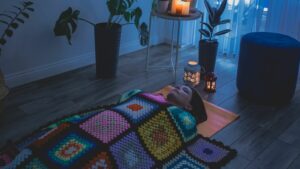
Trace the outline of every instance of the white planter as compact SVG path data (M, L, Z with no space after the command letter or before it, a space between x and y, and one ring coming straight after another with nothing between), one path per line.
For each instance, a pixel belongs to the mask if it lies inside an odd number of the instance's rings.
M169 1L165 1L159 0L157 4L157 12L160 13L167 13L168 8L169 4Z

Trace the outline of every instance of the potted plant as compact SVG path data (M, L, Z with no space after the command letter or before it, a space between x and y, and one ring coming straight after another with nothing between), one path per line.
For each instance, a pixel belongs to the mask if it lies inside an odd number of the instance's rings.
M6 11L2 13L0 13L0 24L4 24L5 28L0 38L0 57L1 55L3 46L7 43L7 39L12 37L14 33L14 32L20 25L25 23L25 19L27 19L30 17L29 12L33 12L34 10L32 7L34 3L31 1L23 1L20 6L15 6L15 5L12 7L16 9L14 10ZM0 112L2 112L3 108L3 104L5 97L9 94L9 90L5 82L5 79L0 67Z
M204 23L200 23L206 26L204 27L207 27L199 30L201 34L205 36L207 39L199 41L199 63L206 72L214 72L215 65L218 48L218 42L216 38L218 36L226 34L230 32L231 31L230 29L226 29L218 32L215 32L217 27L221 25L226 24L232 22L228 19L222 20L221 17L226 7L227 1L228 0L223 0L219 8L213 7L211 6L207 0L204 0L205 5L208 12L209 17L208 18L208 23L202 22Z
M140 42L143 46L147 45L149 39L148 34L147 25L144 23L140 24L140 19L142 15L142 10L138 7L132 9L133 4L138 0L107 0L106 3L108 9L110 13L107 22L95 24L83 18L79 17L81 11L77 10L74 10L70 7L66 10L62 12L57 21L55 25L54 32L56 36L65 36L71 45L71 38L72 34L76 31L77 27L77 22L82 21L86 22L94 27L95 35L96 70L96 74L98 78L110 78L115 77L117 68L119 53L121 33L122 26L130 24L134 24L139 32L140 36Z

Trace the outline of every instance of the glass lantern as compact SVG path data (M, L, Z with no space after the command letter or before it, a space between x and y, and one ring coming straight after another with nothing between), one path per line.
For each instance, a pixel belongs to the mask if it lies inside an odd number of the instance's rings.
M200 82L200 74L201 68L196 61L189 61L187 65L184 68L184 77L183 79L185 84L188 84L193 86L197 86Z
M204 80L205 78L205 86L204 90L207 92L212 93L216 92L216 82L217 78L213 72L208 73L206 74Z

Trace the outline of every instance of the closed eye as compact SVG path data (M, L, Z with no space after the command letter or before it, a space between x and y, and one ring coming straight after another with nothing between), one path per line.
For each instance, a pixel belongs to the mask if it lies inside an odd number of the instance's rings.
M190 94L190 90L188 88L184 87L182 89L186 94Z

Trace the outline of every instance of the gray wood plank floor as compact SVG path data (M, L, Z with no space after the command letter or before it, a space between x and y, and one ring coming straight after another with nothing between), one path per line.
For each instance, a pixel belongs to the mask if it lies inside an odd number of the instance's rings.
M145 58L146 50L141 50L120 57L117 78L113 79L103 80L95 78L95 66L93 65L25 85L12 89L6 100L5 112L0 115L0 146L4 145L6 140L10 139L14 141L30 133L34 130L50 121L61 117L70 114L99 105L114 103L123 92L136 88L148 91L155 91L173 82L173 72L168 70L160 71L156 70L147 72L145 70ZM300 169L300 82L298 83L295 96L289 105L281 106L265 106L256 104L245 99L238 95L235 82L236 76L236 63L229 59L221 58L217 60L216 73L218 76L218 91L214 94L208 94L202 91L203 83L198 87L203 98L215 104L241 115L240 119L224 129L213 137L213 138L233 147L238 150L238 156L224 168L233 169ZM151 65L165 65L169 63L169 47L165 45L154 46L151 52ZM188 60L197 60L197 49L192 48L182 50L179 62L180 66L184 66ZM176 84L182 84L182 79L183 69L180 68L177 76L177 80Z

